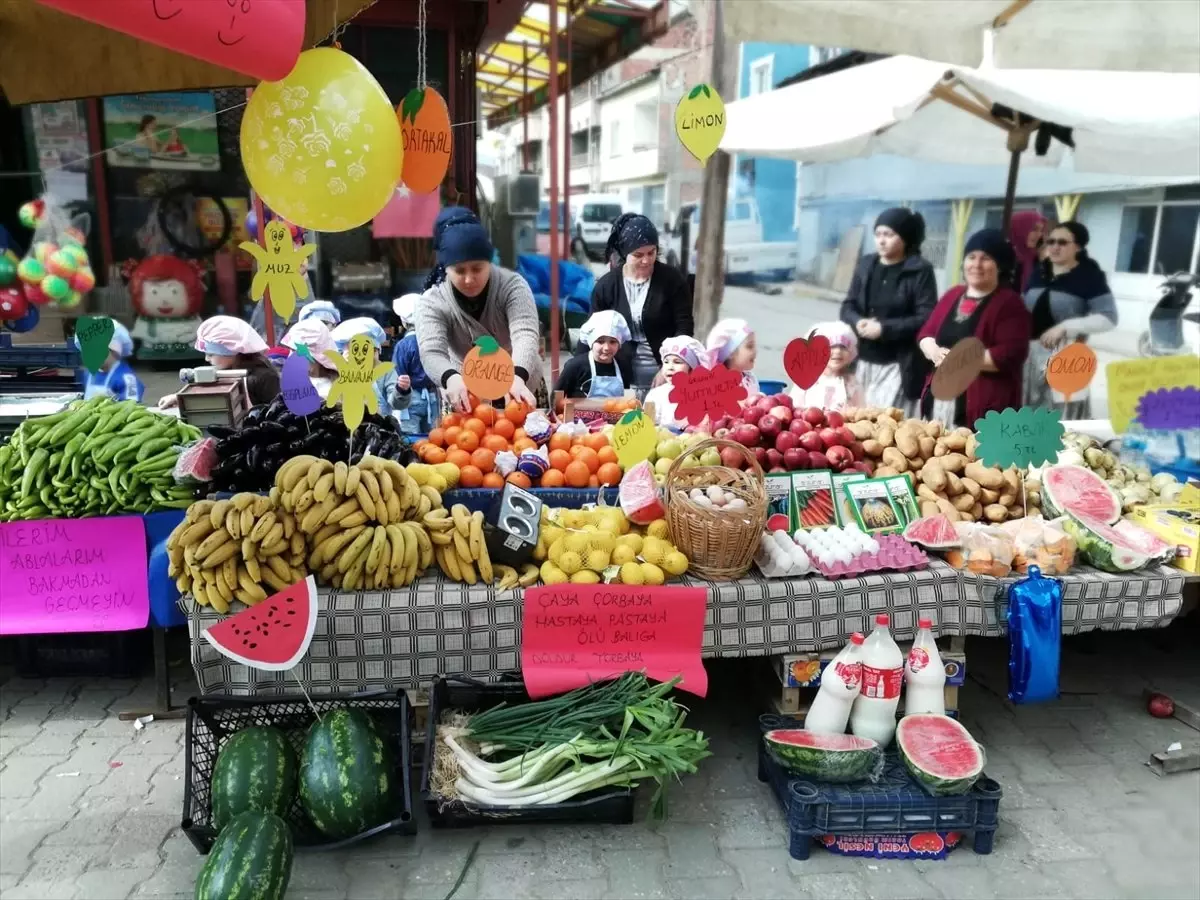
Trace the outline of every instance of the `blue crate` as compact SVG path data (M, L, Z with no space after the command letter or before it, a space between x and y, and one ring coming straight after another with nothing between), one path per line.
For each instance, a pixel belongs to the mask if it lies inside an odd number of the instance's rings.
M789 852L793 859L807 860L816 836L890 833L908 835L929 832L974 832L973 850L979 854L991 854L998 819L998 809L1002 791L999 783L983 775L967 794L949 797L932 797L913 778L895 752L887 752L884 772L877 783L827 784L792 776L774 761L760 739L758 754L758 779L769 783L785 812L790 834ZM779 728L800 728L800 722L789 717L767 714L759 718L761 732Z
M788 386L787 382L771 380L759 380L759 391L768 396L786 392Z
M605 504L617 506L619 489L615 487L603 488L532 488L529 492L540 498L546 506L575 509L598 502L601 495ZM502 489L494 488L456 488L443 493L443 505L448 508L455 504L461 504L467 507L471 512L480 511L487 514L500 495Z

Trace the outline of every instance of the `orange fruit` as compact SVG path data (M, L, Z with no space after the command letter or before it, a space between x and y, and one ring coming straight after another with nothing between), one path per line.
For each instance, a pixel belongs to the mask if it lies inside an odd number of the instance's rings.
M550 450L560 449L565 450L569 449L572 443L570 435L563 432L555 432L551 437L548 444Z
M564 471L572 459L570 455L566 450L556 449L549 452L549 464L554 470Z
M448 447L458 443L458 438L462 430L460 426L455 425L444 428L444 446Z
M527 450L533 450L537 448L536 443L531 439L523 437L514 441L513 444L513 452L519 456L523 452Z
M581 440L584 446L596 451L604 447L608 446L608 439L604 434L598 432L586 434Z
M577 459L581 451L588 449L581 443L573 443L569 450L572 459Z
M425 447L429 446L429 441L426 439L420 439L413 444L411 449L419 456L421 455Z
M524 489L528 489L532 487L531 479L525 474L518 471L514 471L507 477L506 481Z
M484 473L492 471L495 466L495 454L492 450L480 447L471 454L471 464L479 469Z
M521 427L516 427L513 435L512 436L512 440L516 440L521 439L527 437L525 430Z
M450 413L444 416L443 416L439 424L443 428L448 428L460 425L463 417L457 413Z
M428 435L428 441L437 446L442 447L446 445L444 429L439 428L432 428Z
M575 487L587 487L590 475L590 471L584 463L577 460L568 464L564 471L565 480L568 486Z
M610 463L618 463L618 456L614 448L610 446L604 446L597 451L598 457L602 465Z
M591 475L588 480L587 487L595 488L601 486L597 475Z
M601 464L597 452L591 448L582 447L576 459L586 465L590 474L596 474Z
M491 432L508 440L510 440L515 437L516 427L511 421L506 418L500 418L492 425Z
M481 442L481 446L498 453L509 449L509 442L505 437L495 434L491 434L484 436Z
M523 425L529 411L525 404L518 402L513 402L508 404L504 411L504 416L516 426Z
M465 421L463 428L465 430L469 430L474 432L481 438L487 431L487 424L477 417L473 417Z
M489 404L480 404L474 408L472 415L481 421L487 426L494 425L498 417L497 410Z
M478 448L480 444L480 436L475 432L465 428L459 433L457 444L458 448L468 452L472 452Z
M460 477L459 486L466 488L473 488L483 486L484 478L484 473L477 467L472 465L468 465L460 468Z
M446 462L453 464L461 469L471 464L471 454L466 451L456 447L447 451L446 458Z
M615 463L606 463L601 465L596 473L596 476L600 484L608 486L612 485L616 485L620 482L622 475L622 471L619 465Z
M502 488L504 484L504 479L499 473L491 472L483 475L482 487L487 488Z
M439 464L447 461L447 453L444 449L431 445L427 450L424 460L427 463L433 465Z
M540 487L561 487L565 485L566 481L563 472L555 468L551 468L542 474L540 481Z

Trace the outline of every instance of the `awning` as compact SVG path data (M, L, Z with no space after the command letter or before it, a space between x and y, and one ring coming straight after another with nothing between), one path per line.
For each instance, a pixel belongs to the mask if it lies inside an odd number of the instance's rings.
M557 15L559 45L558 90L563 93L582 83L665 33L669 25L669 0L585 0L570 4L560 0ZM549 100L550 50L549 8L546 2L529 2L519 22L504 39L480 51L477 60L477 85L481 94L481 111L492 128L544 105ZM571 40L570 84L567 80L567 33L569 27Z
M171 51L47 7L30 0L0 3L0 87L10 103L21 104L110 95L205 89L256 84L254 78ZM332 33L335 17L343 23L373 4L376 0L307 0L305 47L311 47L325 40Z

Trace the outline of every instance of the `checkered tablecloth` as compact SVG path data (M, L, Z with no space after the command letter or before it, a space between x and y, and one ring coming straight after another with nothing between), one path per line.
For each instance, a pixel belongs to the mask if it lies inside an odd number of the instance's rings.
M406 590L348 593L321 591L320 612L308 655L292 673L261 672L227 660L199 635L220 617L206 608L191 616L193 666L202 692L234 694L295 693L297 676L311 692L347 693L384 688L415 688L429 683L437 674L464 673L484 679L519 668L521 591L498 594L492 589L449 581L438 572L421 579ZM709 657L770 656L840 647L854 631L868 632L875 613L890 613L893 635L900 641L914 639L919 617L933 618L939 636L997 636L1005 634L1003 588L1013 580L965 574L938 560L923 570L846 579L766 579L756 571L736 582L710 582L686 577L682 583L708 586L710 600L702 652ZM1181 611L1184 574L1165 566L1122 577L1083 567L1064 579L1063 632L1158 628L1166 625Z

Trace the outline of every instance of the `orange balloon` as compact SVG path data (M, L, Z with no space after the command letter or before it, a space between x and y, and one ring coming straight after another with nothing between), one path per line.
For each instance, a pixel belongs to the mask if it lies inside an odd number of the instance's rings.
M1069 344L1052 356L1047 364L1046 374L1047 382L1052 389L1064 395L1067 400L1087 387L1096 374L1098 364L1096 354L1085 342L1077 341Z
M451 159L452 141L452 128L446 102L436 90L426 87L415 88L407 94L396 111L403 139L404 153L401 180L413 193L426 194L437 191L445 177Z

